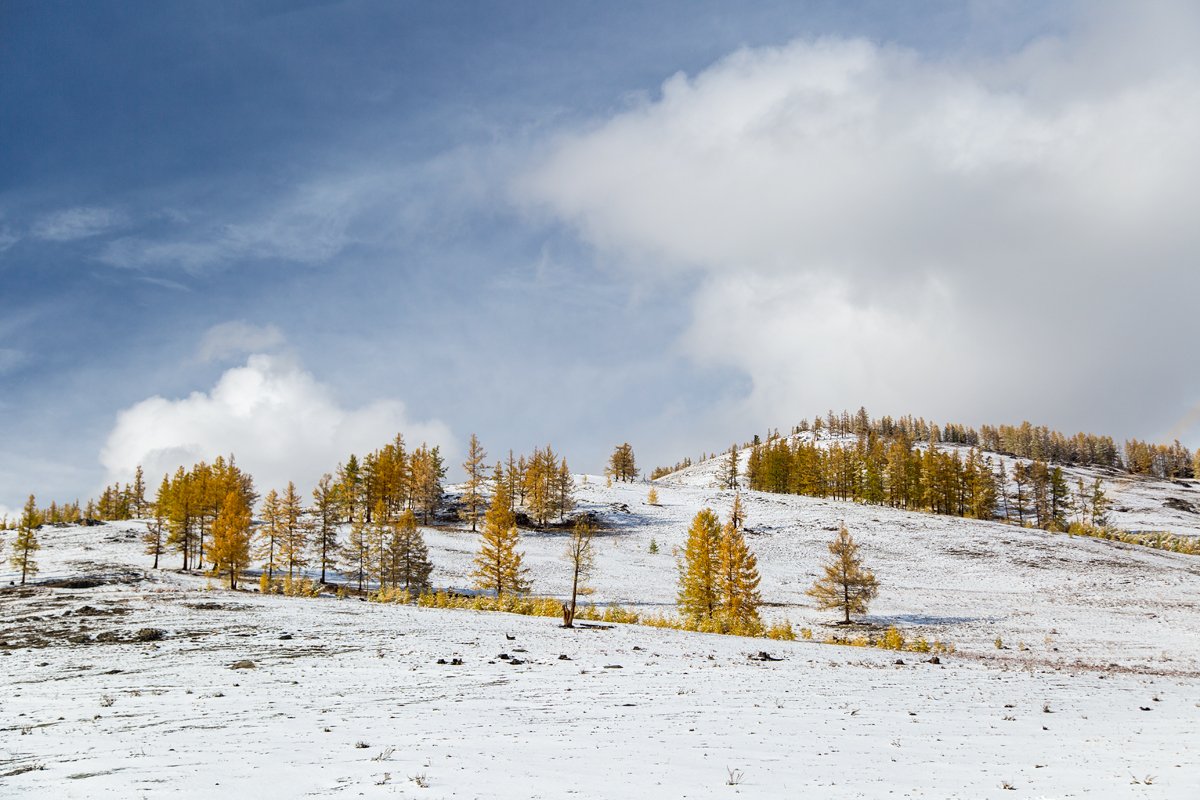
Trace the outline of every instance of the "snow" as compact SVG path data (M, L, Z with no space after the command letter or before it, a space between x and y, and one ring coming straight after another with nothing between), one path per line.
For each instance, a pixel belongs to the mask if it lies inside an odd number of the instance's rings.
M958 651L934 665L920 654L708 635L621 625L563 631L552 619L227 592L199 576L177 574L177 557L155 572L139 550L137 521L92 528L43 528L40 583L94 574L114 581L94 588L9 588L0 593L0 794L6 797L275 796L590 798L687 797L1197 797L1200 780L1200 558L975 521L800 497L744 492L751 546L758 554L767 616L813 628L817 640L838 629L804 597L838 524L848 524L882 587L866 621L953 643ZM671 613L675 599L675 558L691 517L704 505L726 515L734 493L706 485L699 466L656 484L660 505L646 504L647 484L606 485L595 475L580 487L581 510L595 510L605 521L591 601ZM567 589L563 532L525 532L521 538L537 594L561 594ZM477 538L467 530L425 529L439 585L466 587ZM1127 492L1152 507L1170 488L1140 481ZM142 627L165 631L159 641L94 641L107 630L128 639ZM243 658L255 661L255 669L229 669ZM782 661L750 660L763 649ZM82 631L92 642L70 643Z

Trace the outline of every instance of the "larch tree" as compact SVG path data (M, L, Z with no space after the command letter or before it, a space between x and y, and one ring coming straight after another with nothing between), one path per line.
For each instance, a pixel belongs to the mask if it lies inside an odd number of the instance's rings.
M312 513L314 548L321 572L320 582L325 585L328 570L333 569L338 555L338 522L341 513L339 499L339 493L329 473L322 475L312 493L314 503Z
M750 550L740 529L731 520L722 527L719 551L718 585L720 598L720 614L727 629L738 629L758 622L758 610L762 602L759 590L760 577L755 556Z
M160 558L164 550L164 537L167 526L167 503L170 492L169 480L165 474L163 480L158 491L158 498L148 506L153 516L147 524L146 532L143 534L144 554L154 556L154 569L158 570Z
M287 565L289 581L293 578L295 571L307 566L308 531L301 521L303 510L301 497L293 482L289 482L280 503L281 517L280 557Z
M735 442L731 447L725 460L722 471L722 483L724 488L735 489L738 487L739 468L739 451Z
M736 530L740 531L745 528L746 514L739 492L735 494L733 503L731 508L729 520Z
M497 597L507 594L523 594L529 590L526 570L522 565L522 554L516 550L519 540L519 533L512 511L508 508L507 499L498 492L494 497L485 516L479 550L475 558L473 575L477 588L494 591Z
M567 513L574 509L576 504L575 495L575 483L566 460L564 456L559 465L555 482L555 507L560 521L564 521Z
M274 574L280 559L281 544L284 528L284 514L278 493L273 489L266 494L261 508L262 524L260 528L260 543L257 557L263 560L263 567L266 571L266 579L268 583L274 580Z
M358 591L362 591L369 571L370 551L369 535L365 519L360 515L352 522L345 551L346 562L349 569L349 576L356 580Z
M251 513L240 493L231 490L227 494L221 509L212 525L212 543L210 549L210 557L213 562L215 572L219 575L223 572L228 572L231 589L236 590L239 576L249 563L251 558L250 548L252 535L251 520Z
M134 482L131 488L131 493L130 497L133 513L138 519L142 518L147 508L146 495L146 488L143 469L139 463L136 468Z
M483 484L485 480L485 460L487 456L476 435L472 434L469 441L467 457L462 466L466 476L465 489L462 498L463 508L462 515L463 519L470 522L472 532L477 532L477 523L484 507Z
M658 505L659 500L657 492L655 488L651 487L648 493L646 502L650 505Z
M705 508L695 516L689 528L685 547L679 569L679 588L677 603L680 611L685 617L695 620L709 620L720 610L720 598L718 586L722 532L718 517L711 509Z
M402 585L406 590L418 593L429 589L432 566L424 539L413 511L409 509L404 511L393 525L393 546L392 550L394 583L398 586Z
M632 446L627 442L616 447L610 458L606 473L612 480L624 482L631 482L636 479L638 472Z
M864 614L876 595L878 587L875 576L863 567L859 554L859 547L843 524L836 539L827 546L833 559L823 567L824 573L806 593L817 601L818 609L841 609L844 624L850 624L852 614Z
M571 597L569 606L564 603L564 627L573 627L579 590L584 587L592 575L595 562L593 544L595 532L594 525L584 516L575 521L564 555L571 569Z
M31 493L25 505L17 526L17 535L12 545L12 552L10 556L10 565L21 573L20 585L25 585L27 578L36 575L39 570L36 561L36 552L41 548L36 536L36 530L42 523L36 504L35 496Z

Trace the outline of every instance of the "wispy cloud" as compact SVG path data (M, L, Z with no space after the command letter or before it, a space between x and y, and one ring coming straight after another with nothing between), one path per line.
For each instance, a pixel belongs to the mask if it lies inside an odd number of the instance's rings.
M73 241L88 238L112 231L127 224L128 219L124 212L113 208L90 206L82 206L57 211L43 215L36 220L31 227L30 234L34 238L46 241L62 242Z
M197 351L197 356L201 361L210 362L221 360L233 356L241 356L251 353L262 353L270 351L286 342L283 334L275 325L256 325L238 320L222 323L211 327L203 336Z

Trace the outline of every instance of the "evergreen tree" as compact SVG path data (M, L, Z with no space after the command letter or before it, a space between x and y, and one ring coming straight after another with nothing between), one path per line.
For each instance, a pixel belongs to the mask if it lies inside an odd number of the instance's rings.
M430 586L430 577L432 570L427 548L413 512L406 509L393 525L393 543L391 550L394 568L394 585L403 584L404 588L415 593L426 591Z
M10 566L21 573L20 585L25 585L27 578L36 575L39 571L35 555L40 548L35 531L43 524L36 505L35 495L30 494L18 523L17 535L12 545L12 552L10 558Z
M280 560L287 565L289 581L294 577L294 573L307 565L308 538L308 529L300 522L303 511L301 498L293 482L289 482L284 494L280 501L281 529L279 542L280 548Z
M338 470L337 489L340 495L340 505L346 516L346 520L351 522L355 520L361 506L361 475L359 462L355 455L351 454L344 466L339 466Z
M260 529L260 544L257 557L263 560L263 567L266 571L268 583L274 580L274 573L280 561L285 522L285 514L278 494L273 488L267 494L263 502L261 513L263 523Z
M338 535L337 525L340 513L339 493L333 483L332 476L326 472L319 480L313 491L313 528L315 549L321 572L320 582L325 585L328 570L333 569L338 555Z
M1091 488L1089 504L1090 508L1091 524L1097 527L1105 527L1108 523L1108 514L1111 506L1111 502L1103 490L1100 478L1095 478Z
M760 581L756 558L750 550L741 531L731 520L722 529L719 553L719 575L720 609L722 620L727 629L736 629L758 622L758 609L762 602L758 590Z
M571 597L569 606L564 605L564 627L573 627L573 621L576 613L578 592L590 578L594 569L594 558L593 543L595 528L588 519L581 517L574 524L564 555L571 569Z
M438 447L429 448L424 443L413 452L411 457L410 476L413 494L413 506L422 513L423 519L426 524L440 505L443 494L442 481L447 473Z
M358 591L362 591L369 571L370 551L369 537L365 520L361 515L352 522L346 549L347 563L351 572L348 574L356 580Z
M677 602L680 611L685 617L695 620L711 619L720 608L720 597L718 587L718 579L720 564L721 526L716 515L711 509L705 508L695 516L689 529L682 561L679 567L679 587Z
M525 569L522 565L523 554L516 551L519 540L519 533L512 512L508 507L504 495L496 493L486 514L480 544L480 549L475 558L475 569L473 573L477 588L493 590L498 598L505 594L519 594L527 592L529 587Z
M154 556L153 568L157 570L159 566L159 561L164 549L164 535L167 525L167 507L169 503L170 489L169 480L165 474L163 480L158 491L156 500L149 506L154 517L148 522L146 532L142 538L145 554Z
M476 532L478 520L484 507L484 498L482 490L484 480L485 460L487 456L476 435L472 434L470 438L467 457L462 466L466 475L465 489L462 497L463 507L463 519L470 522L472 533Z
M606 473L613 480L625 482L631 482L636 479L638 472L632 446L627 442L616 447L610 458Z
M816 600L819 609L839 609L843 611L845 624L850 624L850 615L866 613L869 603L876 595L878 586L875 576L863 567L858 552L858 547L846 527L842 524L837 538L828 547L833 560L824 566L824 575L806 592Z
M249 563L250 559L251 529L251 513L240 493L236 491L229 491L220 511L212 526L212 545L210 555L213 561L215 573L219 574L224 571L229 573L230 589L236 590L239 576Z
M739 455L736 442L731 447L725 460L722 475L722 484L724 488L735 489L738 487L739 466Z

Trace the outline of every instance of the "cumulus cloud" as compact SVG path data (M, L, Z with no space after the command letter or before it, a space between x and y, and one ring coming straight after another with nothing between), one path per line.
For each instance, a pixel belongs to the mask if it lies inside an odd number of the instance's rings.
M256 325L239 320L222 323L211 327L203 336L197 351L197 357L204 362L218 361L234 356L267 352L283 344L285 340L283 333L274 325Z
M126 223L126 216L116 209L101 207L82 206L57 211L44 215L35 221L30 232L34 238L50 241L64 242L87 238L101 234Z
M410 443L425 442L447 448L453 444L449 429L438 420L416 421L409 418L403 403L386 399L355 408L342 406L329 388L290 358L255 353L244 365L226 371L208 392L196 392L182 399L151 397L120 412L100 456L111 480L127 480L139 463L150 477L223 454L234 453L240 466L253 474L260 489L281 487L291 480L303 489L312 486L322 473L331 471L352 452L360 453L375 449L402 432Z
M693 321L681 344L702 363L743 368L754 381L750 403L775 425L832 404L974 417L996 406L1005 418L1027 414L1068 423L1128 424L1129 390L1105 386L1103 399L1079 410L1114 364L1166 392L1194 396L1200 385L1157 346L1166 337L1195 337L1191 299L1200 295L1195 189L1200 162L1200 59L1192 46L1200 26L1190 6L1166 4L1143 13L1140 7L1104 8L1066 37L1037 40L1019 52L985 62L927 58L914 51L860 40L829 38L736 52L693 77L678 73L665 82L658 97L560 138L548 156L515 185L520 201L568 223L599 250L642 275L694 277ZM1127 324L1148 311L1156 318L1151 325ZM1029 386L1051 390L1031 400Z

